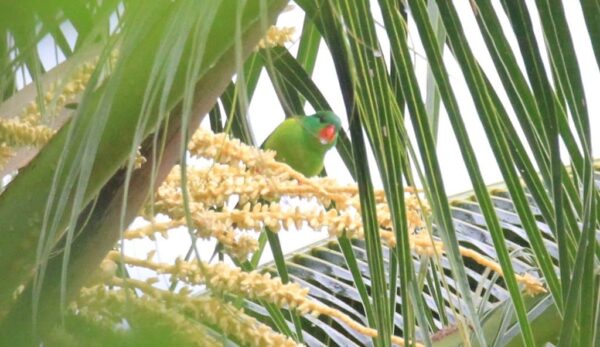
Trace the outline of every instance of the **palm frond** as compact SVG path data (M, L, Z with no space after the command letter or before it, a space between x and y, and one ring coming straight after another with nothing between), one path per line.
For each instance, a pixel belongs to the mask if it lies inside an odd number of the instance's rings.
M595 1L485 1L297 0L298 40L289 44L292 28L269 28L286 5L286 0L238 1L103 1L27 0L0 5L0 240L0 344L89 343L95 333L105 342L177 341L193 345L199 336L207 344L281 344L387 346L402 343L417 345L597 345L599 340L600 180L597 162L597 112L590 82L600 73L600 8ZM248 115L258 108L268 117L274 103L288 116L329 109L346 118L335 149L344 167L329 167L323 175L349 172L357 185L343 187L328 178L305 178L254 148L258 124ZM159 231L163 234L184 230L183 258L171 264L131 257L128 243ZM292 225L324 227L332 238L288 255L277 231L294 229ZM318 212L281 212L289 197L316 200ZM470 182L469 193L449 198L456 181L446 164L455 165ZM204 238L217 240L213 253L235 265L209 264L199 248ZM207 113L213 130L237 137L241 142L196 130ZM171 283L145 282L135 276L140 267ZM277 96L267 106L256 103L266 84ZM490 187L489 167L496 167L502 183ZM128 229L135 217L147 220L149 227ZM275 263L258 266L269 249ZM99 267L109 274L90 285ZM123 332L117 323L124 318L131 326ZM162 328L152 331L148 322L159 322ZM326 72L331 84L320 83ZM330 98L332 89L342 100ZM198 168L207 159L209 169Z

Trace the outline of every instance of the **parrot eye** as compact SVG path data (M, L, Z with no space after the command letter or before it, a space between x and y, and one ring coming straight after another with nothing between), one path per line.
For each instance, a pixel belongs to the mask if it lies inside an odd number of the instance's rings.
M318 116L320 123L325 123L325 120L323 116L321 115Z

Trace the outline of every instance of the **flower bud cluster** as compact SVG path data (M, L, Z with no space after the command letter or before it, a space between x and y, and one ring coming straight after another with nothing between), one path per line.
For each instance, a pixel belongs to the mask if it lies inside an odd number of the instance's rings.
M258 48L270 48L279 46L283 46L288 42L292 41L292 36L295 31L295 27L281 27L271 26L268 30L264 38L261 39L258 44Z

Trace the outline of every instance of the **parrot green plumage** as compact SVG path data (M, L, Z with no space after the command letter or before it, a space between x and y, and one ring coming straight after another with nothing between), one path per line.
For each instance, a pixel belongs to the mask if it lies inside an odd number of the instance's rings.
M283 122L270 134L261 147L265 149L270 149L276 151L276 159L287 164L297 171L308 177L317 175L323 170L325 153L335 145L337 141L338 134L341 128L341 121L332 111L319 111L313 115L307 116L295 116L287 119Z

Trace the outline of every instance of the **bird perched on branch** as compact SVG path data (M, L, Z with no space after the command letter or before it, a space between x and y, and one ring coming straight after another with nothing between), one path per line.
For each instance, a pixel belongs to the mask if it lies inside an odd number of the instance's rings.
M318 175L322 171L324 164L324 157L327 151L333 147L336 143L339 132L341 128L341 122L337 115L330 111L321 111L309 116L295 116L287 119L280 124L267 138L260 148L269 149L276 151L276 159L287 164L297 171L309 177Z

